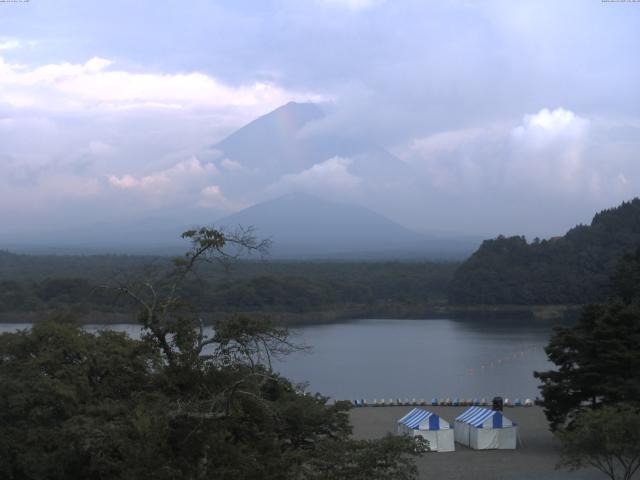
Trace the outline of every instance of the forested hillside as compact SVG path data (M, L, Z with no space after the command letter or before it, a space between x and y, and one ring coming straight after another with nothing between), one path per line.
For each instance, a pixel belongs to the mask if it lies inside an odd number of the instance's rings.
M452 304L582 304L604 299L608 292L608 281L621 257L640 246L640 199L636 198L617 207L596 214L590 225L579 225L567 232L565 236L544 240L536 239L530 243L520 236L508 237L500 236L495 239L485 241L481 246L456 272L450 285L449 299Z

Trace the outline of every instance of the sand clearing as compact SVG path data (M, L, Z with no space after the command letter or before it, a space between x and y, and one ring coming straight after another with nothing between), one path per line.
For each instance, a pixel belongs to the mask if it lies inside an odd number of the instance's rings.
M538 407L505 408L504 415L518 424L522 445L516 450L495 450L475 451L455 443L456 451L449 453L435 453L427 454L418 459L420 478L444 480L463 479L481 480L490 479L518 480L549 479L557 480L567 478L573 480L584 479L593 480L607 478L596 471L569 472L565 470L556 470L555 466L559 459L559 445L549 431L542 408ZM354 429L354 437L362 439L370 439L383 436L387 433L396 433L396 421L414 407L369 407L352 409L350 416ZM425 406L424 408L441 416L453 425L454 418L468 407L437 407Z

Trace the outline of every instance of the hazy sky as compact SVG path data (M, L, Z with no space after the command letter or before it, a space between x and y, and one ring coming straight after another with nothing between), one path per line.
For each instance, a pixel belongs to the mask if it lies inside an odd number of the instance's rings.
M161 213L180 219L189 211L213 219L269 196L272 184L247 198L230 198L220 186L220 177L242 165L216 163L210 147L243 124L291 100L323 102L330 113L316 128L378 143L398 156L414 171L412 189L399 185L376 196L377 203L359 195L353 198L415 229L488 235L520 233L542 236L560 234L575 223L589 220L593 212L637 195L640 185L640 3L593 0L562 1L370 0L149 1L33 0L23 3L0 3L0 220L6 233L80 226L94 220L128 221ZM346 198L359 183L347 159L328 159L313 170L285 173L310 177L317 192L326 182L328 196Z

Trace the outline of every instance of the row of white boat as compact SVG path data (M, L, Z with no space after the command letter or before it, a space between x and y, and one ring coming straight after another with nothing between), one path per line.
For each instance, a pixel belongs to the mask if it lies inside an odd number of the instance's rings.
M374 399L371 403L364 399L359 399L353 400L353 404L357 407L378 406L424 406L428 405L435 406L491 406L492 402L484 398L480 399L468 399L450 398L442 399L434 398L429 401L422 399L406 399L397 398L396 400L392 399L387 400L383 399ZM512 401L508 398L504 398L503 403L504 407L530 407L534 405L534 402L528 398L523 401L517 398Z

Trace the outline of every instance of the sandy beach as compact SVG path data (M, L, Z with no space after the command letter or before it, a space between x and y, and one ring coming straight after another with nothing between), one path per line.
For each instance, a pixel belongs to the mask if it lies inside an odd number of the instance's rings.
M518 424L522 446L515 450L496 450L476 451L455 443L456 451L448 453L430 453L424 455L417 460L421 479L455 480L460 479L487 480L492 479L509 480L558 479L593 480L607 478L595 470L572 472L555 468L559 458L559 445L549 430L541 407L515 407L505 408L504 415ZM350 415L355 438L370 439L381 437L388 433L396 433L396 421L414 407L369 407L352 409ZM453 419L468 407L437 407L428 406L422 407L439 415L453 425Z

